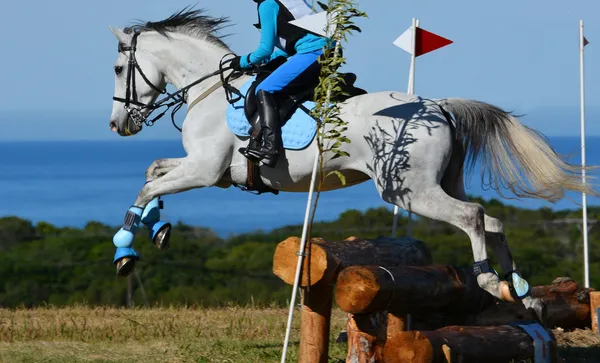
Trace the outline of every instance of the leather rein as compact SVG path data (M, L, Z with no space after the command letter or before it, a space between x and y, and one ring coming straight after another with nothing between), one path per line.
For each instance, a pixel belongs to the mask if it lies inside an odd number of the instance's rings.
M118 52L129 52L129 58L127 70L126 91L125 98L113 96L113 100L123 103L128 114L136 126L140 127L143 123L151 127L158 119L162 118L171 107L174 107L171 116L173 124L181 133L182 129L176 125L174 118L176 112L186 103L188 90L193 87L216 75L220 75L220 80L199 96L189 105L187 113L196 105L222 86L225 88L228 101L231 101L230 93L239 93L228 84L233 73L224 78L224 72L232 67L223 67L224 63L230 62L231 60L222 61L226 56L231 54L226 54L221 61L218 70L207 75L197 80L173 93L167 92L166 87L162 90L155 86L146 76L139 65L135 55L137 44L137 39L141 32L136 31L133 36L130 47L119 43ZM137 70L147 85L161 94L166 94L167 96L160 100L150 105L138 101L136 89L135 74ZM166 109L149 121L148 117L155 111L162 107L166 107ZM142 112L147 110L146 116ZM131 105L137 106L139 107L131 107Z

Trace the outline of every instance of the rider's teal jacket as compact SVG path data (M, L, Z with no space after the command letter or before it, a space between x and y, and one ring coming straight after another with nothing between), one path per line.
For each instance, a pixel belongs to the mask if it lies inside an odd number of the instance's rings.
M280 41L277 28L280 6L276 0L264 0L258 7L258 11L261 27L261 38L259 46L255 51L240 58L240 67L247 69L252 67L252 65L260 65L265 62L268 62L279 56L289 57L283 50L278 47ZM297 41L294 48L298 54L304 54L314 52L327 46L328 39L309 33Z

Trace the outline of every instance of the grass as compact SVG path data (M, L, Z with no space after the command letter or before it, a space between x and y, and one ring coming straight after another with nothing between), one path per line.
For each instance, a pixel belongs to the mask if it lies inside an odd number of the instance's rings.
M118 309L105 307L91 308L80 307L56 309L50 308L0 310L0 362L21 363L37 362L52 363L99 362L159 362L232 363L279 362L288 309L272 308L244 308L236 307L212 309L186 308ZM567 362L600 362L600 337L587 330L569 333L555 331L561 350L561 356L568 357ZM336 308L332 318L330 362L345 362L346 344L335 344L338 332L345 328L345 314ZM299 314L296 312L290 347L289 361L297 361Z
M169 308L159 309L69 308L59 309L47 308L8 310L0 310L0 362L57 362L65 363L80 362L232 362L279 362L287 317L287 309L257 309L232 307L215 309ZM345 324L343 313L337 311L332 320L332 342ZM289 351L291 357L297 357L299 319L295 319ZM340 359L345 358L345 347L341 344L332 344L331 356Z

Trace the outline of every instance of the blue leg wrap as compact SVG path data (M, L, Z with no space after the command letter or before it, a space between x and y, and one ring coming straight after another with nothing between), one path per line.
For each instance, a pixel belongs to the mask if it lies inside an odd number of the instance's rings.
M491 267L489 259L486 259L482 261L478 261L473 264L473 271L475 275L476 276L477 276L482 273L486 273L491 272L495 274L497 274L495 270Z
M116 250L113 261L113 263L115 263L119 260L125 257L130 257L136 260L139 260L139 255L133 248L127 247L118 247Z
M126 214L122 228L114 235L113 239L113 243L117 248L126 247L131 247L133 243L135 234L139 226L141 219L140 217L142 212L142 208L131 206L128 210Z
M146 206L142 214L141 220L143 224L144 223L148 230L151 241L153 241L156 236L161 229L166 228L165 225L168 225L170 228L170 223L162 222L160 220L160 209L162 209L162 204L158 197L156 197Z
M141 219L142 223L148 226L160 220L160 204L159 199L160 198L156 197L146 206L142 214Z

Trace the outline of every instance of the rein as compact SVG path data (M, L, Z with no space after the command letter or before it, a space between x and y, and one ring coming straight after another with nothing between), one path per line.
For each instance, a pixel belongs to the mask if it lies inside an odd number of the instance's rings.
M207 97L221 86L225 86L231 76L224 77L222 73L231 67L223 67L223 60L221 60L219 70L211 73L197 80L173 93L167 92L166 87L161 90L149 81L139 65L135 56L137 41L140 32L136 31L133 36L131 46L126 46L119 43L118 52L129 52L129 59L127 73L126 93L125 98L113 97L113 100L124 103L126 111L136 126L140 127L143 123L150 127L159 119L163 117L170 108L174 107L171 116L173 124L181 133L182 129L176 125L174 118L176 113L186 102L188 90L195 86L216 75L220 75L221 80L211 87L191 103L187 111ZM169 95L154 103L149 105L139 102L137 97L135 77L135 70L137 70L147 85L161 94ZM166 109L151 120L147 119L153 112L162 107L166 107ZM141 112L145 110L149 111L145 117ZM139 106L136 108L129 107L130 105Z
M166 87L161 90L151 82L144 73L137 61L135 54L137 47L137 40L140 32L135 30L130 47L119 43L118 52L129 52L129 56L126 85L126 94L124 98L114 96L113 100L123 103L128 114L136 126L141 127L143 123L149 127L154 125L155 122L164 116L169 109L174 108L171 114L172 125L182 133L182 129L175 123L174 116L186 102L188 90L210 78L219 75L221 79L191 102L188 108L187 113L195 106L221 87L223 87L225 91L227 102L233 104L246 97L238 90L229 83L245 74L257 74L261 72L260 68L256 68L251 71L232 72L225 77L224 72L232 68L229 66L224 67L224 63L230 63L232 59L224 60L229 55L234 55L233 53L229 53L223 56L219 64L219 69L197 80L173 93L167 92ZM149 105L143 103L138 100L136 89L135 74L136 69L147 85L161 94L166 94L167 96L160 100ZM300 109L320 123L305 106L297 102ZM166 109L149 121L148 117L155 111L162 107L166 107ZM146 115L142 114L144 110L148 110ZM139 107L130 107L130 105L134 105Z

